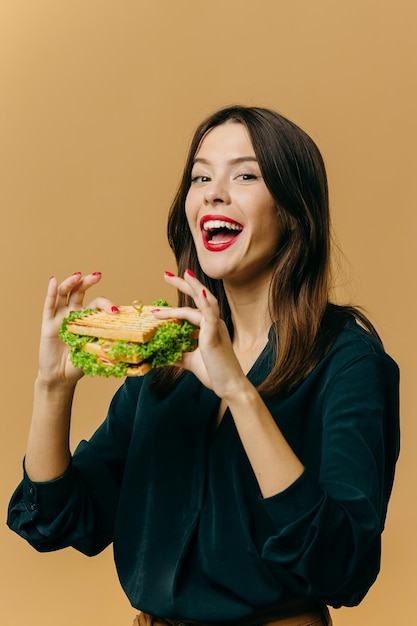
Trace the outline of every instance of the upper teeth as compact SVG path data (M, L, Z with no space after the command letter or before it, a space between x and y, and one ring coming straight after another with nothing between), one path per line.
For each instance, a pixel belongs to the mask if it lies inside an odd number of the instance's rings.
M209 220L204 223L203 227L206 231L210 230L224 228L228 228L226 229L241 231L243 227L236 223L223 221L224 220Z

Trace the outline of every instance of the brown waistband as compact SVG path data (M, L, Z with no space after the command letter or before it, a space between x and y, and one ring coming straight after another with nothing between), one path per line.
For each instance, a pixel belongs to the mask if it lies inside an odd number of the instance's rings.
M331 626L332 623L329 612L326 606L315 606L304 604L299 604L291 606L282 607L261 615L254 616L250 618L239 620L238 622L218 624L215 626L309 626L314 624L314 626ZM207 623L188 619L180 620L174 620L153 616L142 611L135 619L132 626L213 626L213 623Z

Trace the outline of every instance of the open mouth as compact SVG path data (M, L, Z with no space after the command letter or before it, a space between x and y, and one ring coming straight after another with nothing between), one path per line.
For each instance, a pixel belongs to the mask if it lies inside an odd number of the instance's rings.
M235 242L243 230L243 226L239 223L224 216L204 216L201 221L200 224L203 240L206 249L213 251L220 251L226 249Z

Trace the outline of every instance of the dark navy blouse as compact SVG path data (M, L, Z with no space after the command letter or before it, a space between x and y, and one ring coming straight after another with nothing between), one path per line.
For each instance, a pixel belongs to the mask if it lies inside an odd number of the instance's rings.
M275 605L305 598L335 606L358 604L376 578L380 564L380 544L399 448L398 399L398 368L376 340L352 321L343 329L333 347L297 390L286 397L264 399L290 446L306 467L301 477L283 492L263 499L229 411L217 429L213 427L220 400L188 372L166 399L157 399L147 386L153 372L141 379L127 379L113 399L107 418L88 442L82 441L74 453L71 466L62 477L47 483L32 483L25 474L10 503L8 525L38 550L45 551L71 546L88 555L95 555L113 541L115 560L122 586L134 608L173 619L190 618L207 622L233 622ZM247 376L256 386L266 377L274 357L272 348L267 346Z

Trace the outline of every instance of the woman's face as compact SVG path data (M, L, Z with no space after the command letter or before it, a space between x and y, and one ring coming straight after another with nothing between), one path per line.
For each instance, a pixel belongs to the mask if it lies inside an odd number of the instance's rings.
M213 278L228 281L247 281L259 278L269 278L271 274L272 259L276 251L280 228L276 203L264 182L247 129L243 123L228 122L209 130L195 156L190 185L185 205L186 214L195 244L200 265L205 273Z

